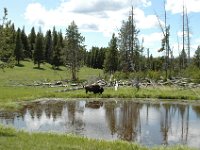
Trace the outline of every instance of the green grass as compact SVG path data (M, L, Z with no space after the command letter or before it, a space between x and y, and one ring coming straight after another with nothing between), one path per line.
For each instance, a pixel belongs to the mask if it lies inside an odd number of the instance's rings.
M17 131L14 129L10 127L6 127L0 126L0 149L3 150L57 150L152 150L192 150L192 148L184 147L185 146L160 147L148 148L135 143L131 143L123 141L112 141L98 140L90 139L82 137L78 137L73 135L62 134L46 133L30 133L22 131Z
M69 80L71 78L70 71L63 67L60 68L60 70L52 70L50 65L46 64L42 65L42 69L36 69L32 62L27 61L23 61L21 67L17 66L13 69L0 70L0 109L17 109L22 106L19 104L24 101L28 101L40 98L100 98L145 98L168 99L189 99L191 100L196 99L200 99L198 93L200 93L200 89L181 89L169 87L161 87L153 88L155 87L142 88L138 91L133 87L119 87L117 93L112 86L112 88L106 88L102 95L90 93L88 94L85 93L84 89L74 91L62 92L55 92L64 88L59 87L59 88L20 86L19 85L33 84L35 82L53 82L57 80L61 80L65 79ZM47 133L29 133L21 131L17 131L11 128L0 126L0 150L7 150L12 149L19 150L17 149L24 150L48 149L57 150L67 149L80 150L78 149L87 150L89 149L104 150L108 149L113 150L127 149L136 150L147 150L148 148L140 146L137 144L119 141L110 142L101 140L94 140L86 138L78 137L71 135L62 135ZM82 67L79 73L79 80L92 80L99 77L103 76L103 71L101 70ZM161 150L188 150L189 148L181 146L176 146L174 147L156 147L150 149Z
M200 100L200 88L194 89L181 89L170 87L165 86L165 87L159 86L161 87L152 87L142 88L138 91L133 87L119 87L118 92L114 91L114 87L110 88L105 88L104 94L100 95L91 93L87 94L85 92L83 89L81 90L65 92L55 92L64 88L59 87L57 88L26 86L19 86L22 85L32 84L35 82L54 82L57 80L62 80L66 79L68 80L71 78L70 71L63 67L60 67L60 70L53 70L50 64L45 64L41 65L42 69L36 69L32 61L22 61L21 66L17 66L11 69L0 70L0 109L5 108L15 109L20 107L19 102L24 101L28 101L40 98L56 98L54 97L61 98L144 98L167 99L180 100L184 99L191 100ZM93 80L103 76L103 71L98 69L93 69L85 67L80 69L79 76L79 80Z
M21 66L16 66L12 69L10 69L8 68L3 71L4 70L0 70L0 85L7 86L19 84L27 84L34 83L34 81L41 82L51 82L57 80L65 80L65 79L69 80L71 79L71 75L70 70L64 67L60 67L60 70L53 70L50 64L45 64L41 65L41 69L37 69L33 62L25 61L23 61ZM79 80L85 80L90 78L95 77L103 76L103 71L99 69L93 69L85 67L82 67L79 72L78 74Z
M157 88L152 87L142 88L139 90L133 87L119 87L117 92L114 89L114 87L106 87L103 94L102 95L96 94L96 95L92 93L87 94L86 95L84 90L80 90L67 92L66 93L64 96L68 98L96 98L94 97L101 98L150 98L157 99L184 100L196 100L200 99L200 89L181 89L170 87L155 87ZM62 97L62 93L60 93L60 97L61 95ZM56 94L57 97L59 94L59 92L57 96Z
M71 75L70 70L64 67L60 67L60 69L58 70L53 70L50 64L43 64L41 65L41 69L36 69L37 66L32 63L34 62L28 61L22 61L20 66L15 66L13 69L7 68L3 70L0 70L0 108L18 108L19 106L17 102L23 101L26 100L31 100L44 97L65 97L67 93L58 93L54 92L56 91L64 88L56 88L40 87L36 87L22 86L25 85L32 85L35 83L40 83L49 82L54 83L55 81L62 80L69 80L71 79ZM86 80L92 78L97 78L103 75L103 71L99 69L93 69L85 67L82 67L79 72L78 74L79 76L79 80Z

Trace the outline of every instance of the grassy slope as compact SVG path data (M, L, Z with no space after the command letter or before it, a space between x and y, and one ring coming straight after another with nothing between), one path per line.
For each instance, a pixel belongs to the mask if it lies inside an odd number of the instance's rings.
M37 69L33 62L23 61L22 63L22 67L16 66L15 65L14 69L5 69L5 71L1 70L0 71L0 85L8 85L12 84L12 85L16 84L21 83L25 84L32 83L35 81L39 81L46 82L58 80L69 79L71 79L71 75L70 71L63 67L60 67L60 70L52 70L51 65L47 64L45 64L41 65L41 69ZM79 75L79 79L82 80L90 78L93 76L100 76L103 74L102 70L96 69L92 69L85 67L84 67L80 69Z
M61 135L48 133L34 133L30 134L26 132L20 131L15 131L14 129L0 126L0 149L3 150L14 150L12 149L19 150L148 150L148 148L141 146L137 144L120 141L116 141L110 142L102 140L95 140L79 137L78 137L71 135L64 135L66 134ZM160 147L150 148L153 150L188 150L193 149L181 146L175 146L173 147Z
M114 88L106 88L103 94L104 95L85 94L84 90L73 91L67 92L61 92L63 93L54 92L60 89L65 89L63 88L59 88L37 87L13 86L10 85L27 84L33 84L34 81L41 82L54 82L55 80L70 79L70 71L63 67L61 67L61 70L54 71L49 64L42 65L43 69L37 70L39 69L34 69L34 66L32 62L25 61L21 63L25 66L21 67L16 67L13 69L6 69L4 72L0 69L0 92L1 90L0 99L0 107L16 107L14 102L18 102L24 100L31 100L44 97L49 97L72 98L89 98L93 97L110 98L114 97L115 98L147 98L170 99L200 99L200 95L197 93L200 93L200 89L180 89L168 87L159 87L155 88L153 87L143 88L138 91L132 87L128 87L124 88L120 87L118 91L114 91ZM102 70L86 68L85 67L80 69L79 75L79 79L82 80L92 79L99 76L103 76Z
M32 62L27 61L23 61L21 66L17 66L12 69L10 69L0 70L0 107L11 106L11 107L15 105L11 102L15 102L23 100L30 100L43 97L65 97L66 93L56 93L55 91L61 88L59 88L37 87L30 87L20 86L20 84L32 84L35 82L53 82L66 79L69 80L71 77L70 71L63 67L60 68L60 70L52 70L51 65L47 64L40 65L42 69L37 69ZM79 79L82 80L95 77L102 76L103 73L102 70L96 69L92 69L85 67L84 67L80 69L79 75Z

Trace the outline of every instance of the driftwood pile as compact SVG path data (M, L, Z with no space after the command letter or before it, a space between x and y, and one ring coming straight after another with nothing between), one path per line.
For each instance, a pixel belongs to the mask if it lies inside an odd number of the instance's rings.
M103 80L104 81L99 80L98 83L99 84L103 86L115 86L116 82L119 86L129 86L138 87L145 87L154 86L152 87L161 86L169 86L181 88L200 88L200 84L199 83L195 83L193 79L187 78L176 78L166 79L168 80L161 79L156 81L148 78L143 78L145 79L136 79L124 81L119 80L119 81L110 82L106 82Z
M34 81L34 83L33 84L29 84L26 86L42 86L55 87L68 87L68 84L66 84L62 81L56 81L52 83L53 82L40 82Z
M166 79L168 80L161 79L156 81L148 78L143 78L145 79L139 79L127 80L123 81L121 80L117 81L117 80L110 82L104 80L104 79L96 81L95 85L96 84L98 84L101 86L111 87L116 85L116 83L120 86L134 86L145 87L154 86L152 87L161 86L168 86L179 87L184 88L182 87L189 88L200 88L200 84L199 83L195 83L193 79L187 78L176 78ZM41 86L56 87L68 87L74 89L79 89L83 88L84 85L87 85L87 83L72 83L64 81L57 81L53 83L35 83L30 86Z
M187 78L173 78L171 79L167 79L166 81L160 80L156 83L159 85L163 85L161 86L167 85L176 87L191 88L200 88L200 84L199 83L195 83L193 79Z
M100 86L107 87L122 86L126 87L127 86L136 87L137 89L142 88L148 87L169 86L179 88L200 88L200 84L193 81L195 80L188 78L176 78L166 79L168 80L161 79L156 81L148 78L141 79L137 78L130 80L119 80L107 81L103 79L99 80L92 84L99 84ZM57 92L64 92L82 89L87 85L89 84L88 82L78 83L72 83L71 81L65 80L60 80L62 81L46 82L38 81L34 81L33 84L21 84L18 86L32 86L49 87L53 88L60 87L65 87L65 89L61 89L56 91ZM17 86L19 85L14 85Z

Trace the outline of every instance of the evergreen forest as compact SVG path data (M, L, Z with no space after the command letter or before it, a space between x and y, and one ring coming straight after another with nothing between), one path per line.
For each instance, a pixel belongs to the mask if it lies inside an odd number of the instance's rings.
M37 32L34 26L27 35L25 31L25 25L22 29L16 28L14 23L8 17L8 10L4 7L3 15L1 20L0 29L0 68L3 69L7 67L13 67L16 65L20 66L22 60L30 60L40 69L42 64L47 63L51 65L53 69L58 70L62 66L70 68L72 75L72 80L78 80L78 76L77 73L81 67L85 66L97 69L101 69L108 74L113 74L120 78L124 78L145 77L157 79L161 77L166 78L164 79L175 77L183 77L192 78L199 82L200 76L200 46L196 47L195 55L190 57L184 46L179 55L180 56L173 57L173 51L170 47L169 40L170 32L169 25L165 28L161 28L165 37L161 41L161 47L158 51L160 52L160 56L154 56L144 44L143 46L143 41L139 41L138 36L140 32L137 28L134 20L131 16L127 17L127 20L122 21L122 24L117 36L114 32L107 47L99 47L93 46L91 49L87 50L84 44L85 39L79 31L78 27L73 20L63 33L57 30L55 26L51 29L47 30L45 34L40 27Z

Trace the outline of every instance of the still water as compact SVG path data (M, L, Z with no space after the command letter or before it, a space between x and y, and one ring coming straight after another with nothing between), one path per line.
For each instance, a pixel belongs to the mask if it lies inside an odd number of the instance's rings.
M18 129L23 129L27 131L57 132L62 133L70 133L88 137L91 138L111 140L119 139L129 141L134 141L147 146L162 145L184 144L193 147L200 148L200 106L188 104L157 103L143 102L139 102L116 100L90 101L67 101L50 100L46 101L38 101L25 105L23 109L15 112L0 112L0 124L12 125Z

